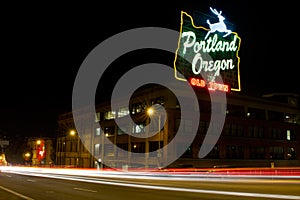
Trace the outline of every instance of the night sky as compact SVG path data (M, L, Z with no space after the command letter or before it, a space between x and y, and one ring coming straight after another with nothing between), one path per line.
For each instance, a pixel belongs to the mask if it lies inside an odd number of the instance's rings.
M180 25L180 11L185 11L192 14L196 11L210 14L209 6L222 10L227 22L233 24L234 30L242 38L240 53L241 84L242 93L259 96L263 94L277 92L300 93L298 73L299 64L298 60L299 34L297 26L300 26L296 1L289 0L267 5L262 1L242 1L224 0L216 1L210 0L204 1L185 1L138 1L134 4L129 4L109 1L104 4L80 3L37 3L17 3L1 6L1 79L0 130L11 136L18 134L38 136L46 135L51 136L55 135L58 114L71 110L73 84L78 70L83 61L90 51L104 40L115 34L134 28L151 26L168 28L179 31ZM150 62L152 56L138 57L141 62ZM152 55L153 61L159 59Z

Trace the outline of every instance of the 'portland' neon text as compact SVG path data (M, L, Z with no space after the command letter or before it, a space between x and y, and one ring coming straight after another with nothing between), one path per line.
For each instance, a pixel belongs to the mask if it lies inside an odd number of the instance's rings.
M231 52L229 51L235 52L238 48L236 45L237 38L235 35L233 40L230 42L219 40L217 34L211 37L204 41L196 41L196 36L194 32L190 31L182 33L182 38L184 38L183 45L183 55L186 54L187 49L192 48L195 55L192 61L192 70L195 75L200 74L202 70L206 72L214 72L213 75L215 77L220 75L220 70L229 70L234 68L235 66L232 59L210 60L204 60L200 52L207 53L213 52L213 53L221 51L222 52Z

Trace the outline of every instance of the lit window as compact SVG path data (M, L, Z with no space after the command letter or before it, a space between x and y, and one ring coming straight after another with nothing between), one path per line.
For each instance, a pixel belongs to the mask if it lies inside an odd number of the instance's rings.
M143 111L143 108L141 104L138 104L136 107L136 113L139 113Z
M290 130L287 130L287 135L286 139L289 140L291 140L291 135Z
M95 131L95 135L98 136L101 134L101 128L96 128Z
M118 111L118 118L121 117L123 117L129 115L129 108L120 108Z
M100 144L95 144L94 149L94 151L95 155L99 155L100 153Z
M95 122L99 122L100 120L100 112L97 112L95 115Z
M116 112L114 111L108 111L106 112L105 113L105 119L107 120L111 119L115 119L116 115Z
M138 125L134 125L132 128L132 133L140 133L145 132L145 126L142 124Z

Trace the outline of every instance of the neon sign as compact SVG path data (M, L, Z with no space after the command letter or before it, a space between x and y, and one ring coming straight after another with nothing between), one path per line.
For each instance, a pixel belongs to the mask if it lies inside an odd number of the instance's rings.
M225 22L224 24L225 17L221 15L222 13L222 11L218 12L216 9L212 9L210 6L210 10L216 15L217 15L217 16L219 20L219 22L213 24L212 25L208 19L207 22L209 25L210 29L205 37L205 41L206 40L209 34L212 33L217 32L215 31L222 32L226 32L226 34L222 37L225 37L231 33L232 33L232 31L227 29Z
M36 150L37 148L37 159L40 160L44 158L45 156L45 147L44 140L38 140Z
M208 18L206 21L209 28L205 28L204 26L195 26L193 19L190 15L185 12L181 11L181 24L178 45L174 62L175 74L175 78L179 80L185 81L189 80L191 85L198 86L198 83L194 85L195 80L199 80L200 85L203 85L203 80L208 89L212 90L231 91L229 90L239 91L241 90L240 85L240 72L239 67L240 59L238 55L240 47L241 40L238 34L228 29L224 21L225 17L222 15L222 11L217 11L216 9L210 8L213 14L217 16L218 20L213 24ZM177 71L184 76L184 77L178 75Z
M207 87L209 91L210 90L214 90L213 91L217 90L227 92L231 91L230 90L229 87L230 89L229 85L221 83L214 82L212 81L207 84L205 80L197 78L191 78L189 82L192 86L196 86L197 87L203 88Z

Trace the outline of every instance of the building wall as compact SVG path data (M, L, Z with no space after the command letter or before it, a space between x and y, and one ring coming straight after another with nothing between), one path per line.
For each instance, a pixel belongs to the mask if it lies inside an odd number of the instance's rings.
M0 137L0 166L1 166L5 165L4 166L8 164L6 159L5 152L6 147L9 145L9 141L7 140L1 139Z
M273 161L281 161L282 165L292 165L299 164L300 156L300 110L299 105L291 104L287 102L279 102L264 98L257 98L241 95L237 93L231 93L227 94L227 103L217 102L226 112L226 119L221 135L216 144L206 157L199 159L198 153L201 146L211 119L211 107L209 94L203 90L197 91L200 110L200 122L197 122L192 119L186 119L183 123L180 118L180 106L173 93L162 87L153 87L136 92L131 99L129 109L123 108L119 108L119 112L116 110L111 112L109 103L101 103L96 106L97 113L93 119L82 116L82 120L85 120L85 125L80 127L80 148L77 152L76 141L78 136L73 138L69 135L69 131L75 128L71 113L64 114L59 120L60 130L57 141L56 164L66 166L94 167L99 159L103 159L112 166L116 161L117 155L125 152L118 152L116 148L111 145L104 143L104 137L108 138L113 144L129 152L143 153L157 150L159 146L162 147L170 142L176 135L178 129L179 123L183 124L185 130L189 130L193 126L198 126L198 132L193 142L179 160L187 162L188 159L194 162L199 161L197 165L205 167L209 167L212 163L220 165L227 163L246 166L255 163L260 166L264 166ZM134 137L134 134L140 134L150 130L143 129L147 123L146 111L148 107L155 104L159 104L164 106L168 114L168 118L160 133L146 139ZM114 120L116 118L125 118L131 116L140 127L135 127L131 124L125 124L125 132L119 129ZM126 160L134 160L128 152L124 158L124 164L126 164ZM144 163L144 160L140 160L136 159L137 166ZM157 158L149 157L148 160L154 163ZM192 102L189 109L194 110L196 107ZM129 131L133 136L124 133ZM96 126L101 125L101 130ZM185 98L185 92L181 93ZM122 163L119 159L117 163ZM217 125L218 122L212 122Z
M54 139L46 138L29 138L27 142L27 145L29 148L27 152L25 152L25 160L27 160L28 164L36 166L48 166L54 164L54 160L53 159L55 156L54 144L53 145Z

